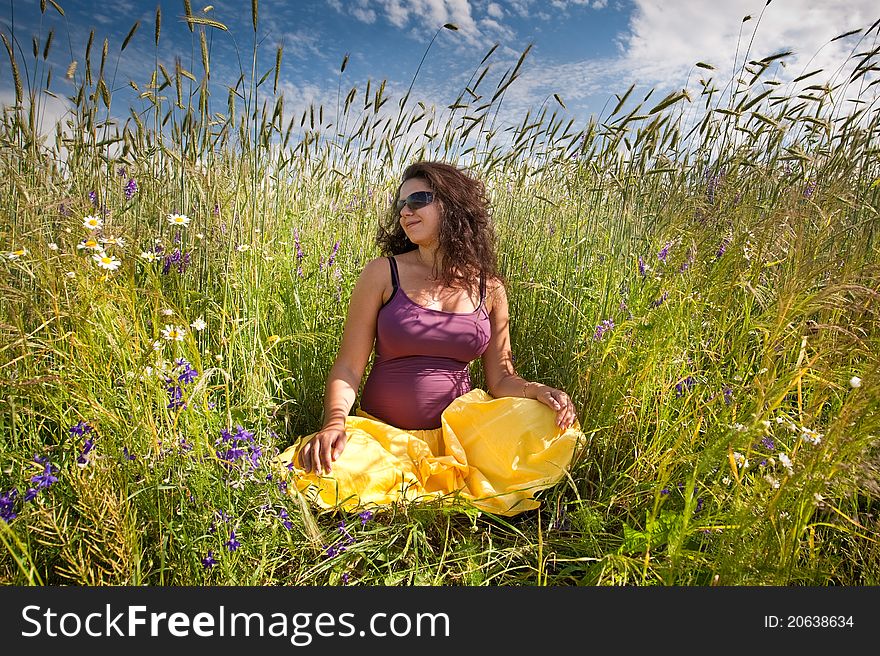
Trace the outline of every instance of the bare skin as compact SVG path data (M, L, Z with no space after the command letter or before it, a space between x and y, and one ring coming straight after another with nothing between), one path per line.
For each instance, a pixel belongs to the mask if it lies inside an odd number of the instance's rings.
M339 351L328 376L325 392L323 427L300 451L301 466L306 472L329 473L346 446L345 420L354 404L362 378L375 344L378 312L393 292L386 258L377 258L367 263L360 275L352 293ZM396 256L401 287L410 299L426 308L465 313L474 311L479 304L479 292L441 286L431 277L435 256L440 262L443 255L439 247L440 210L438 202L416 210L403 206L399 218L406 234L419 249ZM556 411L556 423L562 430L571 427L576 419L574 406L565 391L522 379L514 370L509 331L510 318L506 291L498 280L487 281L486 309L489 316L491 331L489 344L481 359L488 391L494 397L525 397L538 400ZM431 191L425 179L413 178L403 183L398 194L401 199L417 191Z

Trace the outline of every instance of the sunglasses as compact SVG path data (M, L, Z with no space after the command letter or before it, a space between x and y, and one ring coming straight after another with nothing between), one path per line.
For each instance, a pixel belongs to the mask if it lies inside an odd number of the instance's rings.
M400 199L396 201L395 206L397 213L400 213L404 206L406 206L411 210L418 210L431 204L434 199L433 193L428 191L419 191L411 194L404 199Z

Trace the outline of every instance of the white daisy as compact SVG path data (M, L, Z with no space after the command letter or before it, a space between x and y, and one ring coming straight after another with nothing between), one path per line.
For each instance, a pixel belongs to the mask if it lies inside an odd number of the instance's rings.
M794 473L792 463L790 459L786 453L780 452L778 455L780 462L787 471L790 476Z
M170 325L166 324L165 328L161 332L163 338L167 341L183 341L186 331L183 326Z
M203 318L199 317L190 324L193 329L197 331L201 331L205 329L207 325Z
M861 380L858 376L854 376L850 379L849 383L852 388L859 388L861 385Z
M247 244L241 244L236 247L237 252L242 252L246 251L251 247Z
M52 242L47 244L48 248L53 251L57 251L59 248L57 244L57 243Z
M148 262L154 262L160 259L160 257L157 253L150 251L145 251L140 254L140 257Z
M10 252L6 255L9 260L13 260L18 259L22 257L28 253L27 248L23 248Z
M71 278L75 278L75 274L73 271L69 271L65 273L66 277Z
M107 255L104 251L100 252L92 257L100 267L111 271L115 271L121 265L121 261L115 257Z
M100 229L103 225L103 219L97 216L90 215L83 218L83 227L90 230L95 230Z
M183 227L187 227L191 220L188 216L180 214L175 213L167 214L167 219L170 224Z
M121 248L125 246L125 242L123 238L119 237L108 237L100 240L100 242L106 246L117 246Z
M77 245L77 249L81 250L85 249L94 250L102 250L100 245L96 239L90 238L84 240Z
M165 316L171 316L175 313L172 309L168 308L165 308L161 310L161 314Z
M155 340L152 344L152 347L154 351L161 351L163 347L163 343L159 340Z

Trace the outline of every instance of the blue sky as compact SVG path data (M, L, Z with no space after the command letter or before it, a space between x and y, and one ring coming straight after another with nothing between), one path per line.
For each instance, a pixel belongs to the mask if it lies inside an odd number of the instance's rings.
M413 99L441 108L453 103L492 46L498 44L480 91L490 97L502 74L510 68L529 44L533 45L519 78L504 97L503 118L514 123L546 101L582 127L592 114L606 114L632 83L638 84L633 103L654 87L656 99L670 90L693 86L707 71L693 67L698 60L716 66L715 77L722 87L747 55L754 60L787 49L795 52L770 73L783 81L822 67L826 72L807 83L831 76L849 54L877 46L877 30L859 44L859 35L831 41L846 31L869 28L880 16L875 2L866 0L772 0L730 0L720 3L697 0L378 0L260 0L257 36L259 47L258 77L273 65L277 47L283 44L284 54L279 86L288 107L301 109L313 102L335 109L338 85L343 95L355 85L362 93L369 79L374 85L386 79L388 92L395 100L405 93L434 34L445 22L457 25L458 31L440 30L413 87ZM33 72L31 37L38 34L42 45L50 28L56 31L49 61L53 69L53 91L61 97L73 91L64 74L73 59L81 65L90 29L95 29L92 64L96 68L104 38L109 39L108 78L114 91L114 105L127 104L134 98L127 81L146 84L156 57L172 72L176 56L198 78L202 75L198 39L183 22L183 0L115 1L57 0L66 13L63 17L49 4L41 15L40 0L6 0L0 14L0 30L20 44L19 65ZM234 83L242 69L249 75L253 34L250 1L217 0L211 3L192 0L193 13L224 23L229 32L210 29L214 96L225 104L223 85ZM0 102L11 100L11 76L5 52L0 51ZM158 53L154 43L156 7L162 7L162 22ZM141 25L120 57L119 46L136 20ZM58 100L50 115L64 113L63 101ZM553 94L558 94L567 107L555 105ZM340 63L348 55L345 73L340 77Z

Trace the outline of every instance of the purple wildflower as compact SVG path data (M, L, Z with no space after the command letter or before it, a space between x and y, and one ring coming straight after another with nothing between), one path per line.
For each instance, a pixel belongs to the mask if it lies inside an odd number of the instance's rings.
M30 478L31 482L35 483L38 489L47 489L54 483L59 480L53 474L59 470L49 462L44 463L44 469L42 473L36 474Z
M336 241L333 248L332 252L328 260L327 264L328 268L332 267L333 265L340 246L340 242Z
M91 438L87 438L84 443L82 452L77 459L77 464L82 467L84 467L89 464L90 460L89 453L93 450L94 446L94 440Z
M69 428L69 432L71 437L81 437L88 433L93 432L94 428L87 423L83 421L79 421L77 424Z
M180 408L186 409L186 403L183 399L183 391L181 387L176 385L169 385L165 387L169 395L169 402L167 405L167 409L174 410Z
M645 277L647 274L647 269L644 261L642 257L640 255L638 258L638 266L639 272L642 277Z
M207 556L201 560L204 568L210 568L216 565L216 561L213 556L213 551L209 549Z
M660 492L661 495L666 496L670 493L670 490L667 488L663 488Z
M811 181L804 187L803 194L804 198L810 199L815 191L816 186L815 182Z
M723 392L724 400L727 405L731 405L733 398L733 389L727 386L723 388Z
M664 292L659 298L651 302L650 305L651 308L656 308L663 304L668 297L668 292Z
M692 390L695 385L697 381L693 377L689 376L676 384L676 396L680 397Z
M349 582L350 578L348 573L347 572L342 574L342 583L346 586Z
M126 446L124 446L123 449L123 456L125 460L130 460L128 461L134 460L136 459L136 455L132 454L130 454Z
M716 194L720 181L720 175L716 175L710 177L707 183L707 197L709 204L713 205L715 204Z
M597 326L593 337L594 341L598 341L602 339L605 333L609 331L614 328L614 321L611 319L606 319Z
M90 201L93 205L97 206L97 194L95 191L92 191L88 192L88 197Z
M14 511L16 498L18 494L18 490L14 488L0 495L0 519L4 520L6 523L10 523L18 514Z
M771 451L775 451L775 442L770 436L766 436L762 438L761 443L765 448Z
M214 215L219 215L220 213L220 205L219 203L215 203L215 204L212 211Z
M669 249L673 244L672 242L668 242L662 247L657 256L659 260L665 264L668 256Z
M124 187L124 193L127 200L131 200L138 188L135 179L131 178L127 182Z
M27 502L31 501L36 498L38 494L38 490L34 488L28 488L23 498L23 501Z
M725 237L720 244L717 252L715 258L716 260L721 258L724 254L730 243L730 238Z
M224 543L230 551L234 551L238 549L242 544L236 539L235 534L235 530L232 529L230 539Z
M177 272L181 274L185 272L190 263L191 256L191 252L182 251L177 247L173 252L165 256L163 265L162 274L167 275L173 267Z
M364 525L373 518L373 512L370 510L364 510L358 514L361 520L362 526Z

